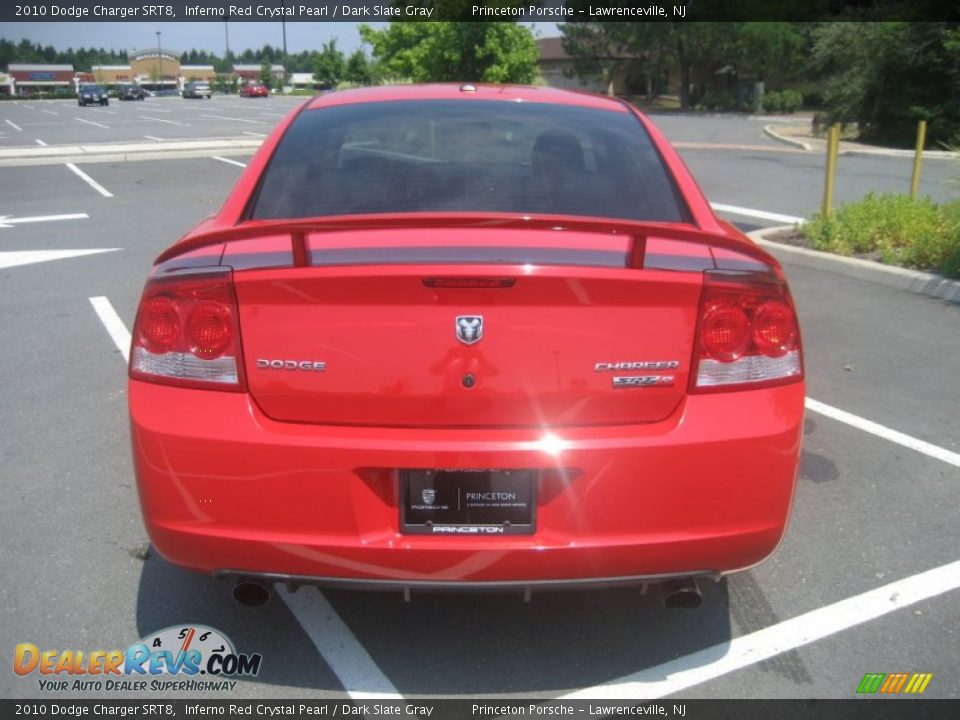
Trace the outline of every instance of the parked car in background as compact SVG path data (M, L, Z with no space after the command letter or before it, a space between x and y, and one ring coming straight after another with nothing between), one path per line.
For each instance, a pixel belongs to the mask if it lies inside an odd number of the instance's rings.
M241 87L239 94L242 97L269 97L269 88L264 84L260 82L250 82Z
M78 105L83 106L90 104L98 104L102 106L109 105L109 98L108 91L103 87L96 85L82 85L78 94Z
M205 98L210 99L212 95L211 85L206 81L193 81L186 83L181 95L185 98Z
M144 100L147 95L147 91L138 85L130 84L122 85L118 98L121 100Z
M522 589L663 583L668 607L700 604L696 582L751 567L774 552L786 528L799 465L805 393L800 331L787 283L778 260L716 216L679 155L648 117L616 98L537 87L438 84L357 89L321 95L289 114L253 157L221 209L159 256L145 285L132 333L129 392L133 459L145 523L154 547L170 562L237 581L237 600L262 603L274 581L386 589Z

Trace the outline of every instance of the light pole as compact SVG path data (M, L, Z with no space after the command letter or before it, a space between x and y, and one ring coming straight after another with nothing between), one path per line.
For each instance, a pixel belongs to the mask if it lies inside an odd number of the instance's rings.
M228 21L230 12L228 8L228 18L225 22L225 42L226 48L224 61L226 81L227 92L230 92L231 87L230 82L232 75L230 63L229 34Z
M286 0L283 0L284 13L282 17L283 49L282 61L283 65L283 71L284 75L282 84L287 85L287 46L286 35L285 20Z
M162 94L163 84L162 57L160 39L161 35L161 31L156 31L157 40L158 58L158 63L159 67L158 74L158 85L159 83L158 95Z

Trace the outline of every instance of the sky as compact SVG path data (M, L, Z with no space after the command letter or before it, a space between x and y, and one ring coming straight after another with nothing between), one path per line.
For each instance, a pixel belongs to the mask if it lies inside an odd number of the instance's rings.
M160 42L164 49L179 53L193 49L210 51L223 56L226 44L225 22L159 22L151 23L131 22L25 23L5 23L0 30L0 37L17 42L25 38L44 46L51 45L58 49L89 47L130 51L157 47L156 30L161 32ZM286 27L288 53L298 53L304 50L319 49L324 42L336 37L338 49L349 54L361 46L356 24L344 22L287 22ZM230 51L237 55L247 49L257 49L266 44L283 48L282 22L259 22L233 22L228 25ZM529 23L536 37L552 37L561 35L555 23ZM386 22L369 22L370 27L379 28L385 26Z

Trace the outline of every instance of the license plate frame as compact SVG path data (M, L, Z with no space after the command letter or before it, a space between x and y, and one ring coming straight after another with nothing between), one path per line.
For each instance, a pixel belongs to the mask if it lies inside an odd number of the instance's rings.
M532 535L536 529L536 500L539 471L526 469L405 469L400 471L399 498L400 530L402 534L464 537L518 535Z

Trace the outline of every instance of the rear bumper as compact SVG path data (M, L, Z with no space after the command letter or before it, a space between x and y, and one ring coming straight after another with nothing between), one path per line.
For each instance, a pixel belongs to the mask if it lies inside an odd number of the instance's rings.
M602 583L728 572L756 564L773 551L784 533L794 489L802 431L804 384L744 392L689 396L667 421L637 426L556 429L550 441L539 430L442 430L313 426L275 422L264 416L246 394L180 389L131 380L130 396L133 454L145 523L156 550L175 564L207 572L288 579L303 578L355 584L387 582L405 586L437 586L463 584L524 585L541 582L563 585L594 581ZM540 469L536 531L534 535L490 537L411 536L399 533L398 468L491 467Z

